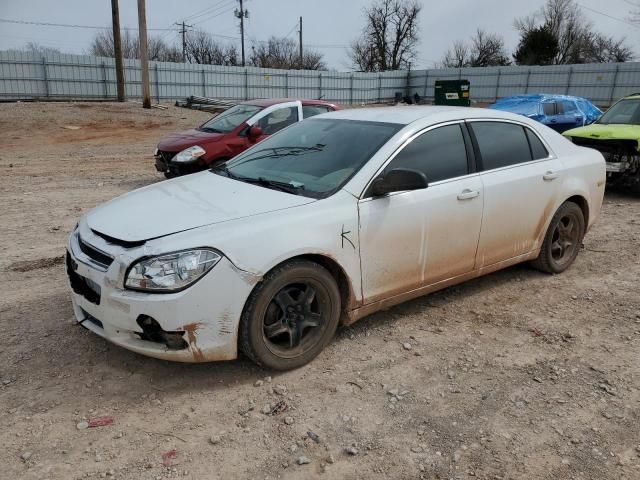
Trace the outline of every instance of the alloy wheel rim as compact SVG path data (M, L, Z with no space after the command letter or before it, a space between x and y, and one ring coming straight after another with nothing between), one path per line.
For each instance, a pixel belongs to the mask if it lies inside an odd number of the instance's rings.
M299 356L317 344L322 335L326 323L324 319L328 310L329 299L323 289L311 282L300 282L286 285L276 293L267 307L263 319L262 329L265 342L270 351L279 357L290 358Z
M558 222L554 231L551 244L551 255L554 261L561 264L569 260L573 255L579 243L579 231L578 222L574 215L564 215Z

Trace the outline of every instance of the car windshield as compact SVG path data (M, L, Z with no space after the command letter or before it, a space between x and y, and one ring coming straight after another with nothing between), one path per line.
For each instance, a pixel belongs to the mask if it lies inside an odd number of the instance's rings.
M335 119L323 119L317 118L297 123L268 138L222 166L211 170L215 173L242 181L313 198L325 198L340 188L397 132L402 128L401 124Z
M251 105L236 105L218 115L199 127L200 130L208 132L219 133L229 133L246 121L262 109L262 107Z
M640 125L640 99L629 99L620 101L612 106L597 122L600 124L623 124Z

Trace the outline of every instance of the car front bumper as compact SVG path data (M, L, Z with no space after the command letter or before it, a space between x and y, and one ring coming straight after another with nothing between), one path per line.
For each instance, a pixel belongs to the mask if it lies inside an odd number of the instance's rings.
M238 269L225 257L201 279L183 291L167 294L138 292L124 289L124 274L130 262L126 260L137 256L129 252L118 256L117 246L110 251L105 250L110 245L100 243L100 239L86 227L81 235L83 242L110 254L115 259L105 270L80 248L80 237L78 230L70 236L67 249L67 271L72 291L71 297L75 317L81 325L111 342L134 352L161 359L183 362L201 362L233 359L237 357L237 339L239 320L245 303L257 279ZM139 318L152 317L164 332L182 336L184 347L172 350L165 342L146 340Z
M202 170L206 167L199 158L189 162L176 162L172 160L176 153L166 152L160 152L154 156L155 162L155 167L158 172L166 173L178 176L197 172Z

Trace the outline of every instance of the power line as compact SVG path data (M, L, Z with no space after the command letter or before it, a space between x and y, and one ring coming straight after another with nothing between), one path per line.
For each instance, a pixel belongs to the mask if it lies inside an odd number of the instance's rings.
M75 24L65 24L44 22L26 21L21 20L9 19L0 18L0 22L4 23L8 23L30 25L46 26L61 27L76 28L95 29L104 30L109 27L101 26L95 26ZM163 31L172 30L174 29L160 28L148 28L147 31ZM121 27L121 30L130 30L137 31L139 28L125 27Z
M586 6L582 4L578 3L578 5L582 8L592 12L623 23L632 27L640 29L640 26L637 25L627 20L621 18L615 17L603 12L597 10Z
M288 38L298 27L298 23L296 23L291 30L282 38Z
M187 21L191 21L198 17L205 15L216 9L222 5L224 3L228 1L229 0L222 0L217 3L204 9L187 16L182 20Z
M29 25L45 26L71 28L78 28L102 30L109 29L105 26L101 26L77 24L66 24L45 22L27 21L21 20L0 18L0 23L7 23ZM348 48L350 45L340 44L307 44L309 47L325 49L336 48ZM165 32L168 36L172 33L181 32L173 28L147 28L147 31L158 31ZM192 23L195 25L224 14L231 12L233 8L224 11L220 11L212 16ZM208 33L212 36L222 38L229 40L242 40L239 37L212 33ZM128 27L121 27L121 30L125 30L138 31L138 28ZM268 43L268 40L255 40L255 43ZM290 32L287 36L292 35Z
M202 23L218 16L226 14L230 12L235 9L234 8L235 2L232 1L231 3L227 3L227 4L221 7L221 10L219 10L211 15L192 23L197 24Z

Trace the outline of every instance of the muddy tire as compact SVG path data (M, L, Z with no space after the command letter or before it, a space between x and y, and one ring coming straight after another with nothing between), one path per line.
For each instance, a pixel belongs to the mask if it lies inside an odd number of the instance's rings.
M259 365L276 370L290 370L306 364L318 355L332 339L338 326L341 308L341 299L338 287L332 275L323 267L310 261L294 260L277 267L266 275L250 295L241 317L239 332L239 347L244 354Z
M560 273L567 269L574 261L580 250L585 231L585 220L581 208L573 202L564 202L556 212L549 225L538 258L532 262L534 268L547 273Z

